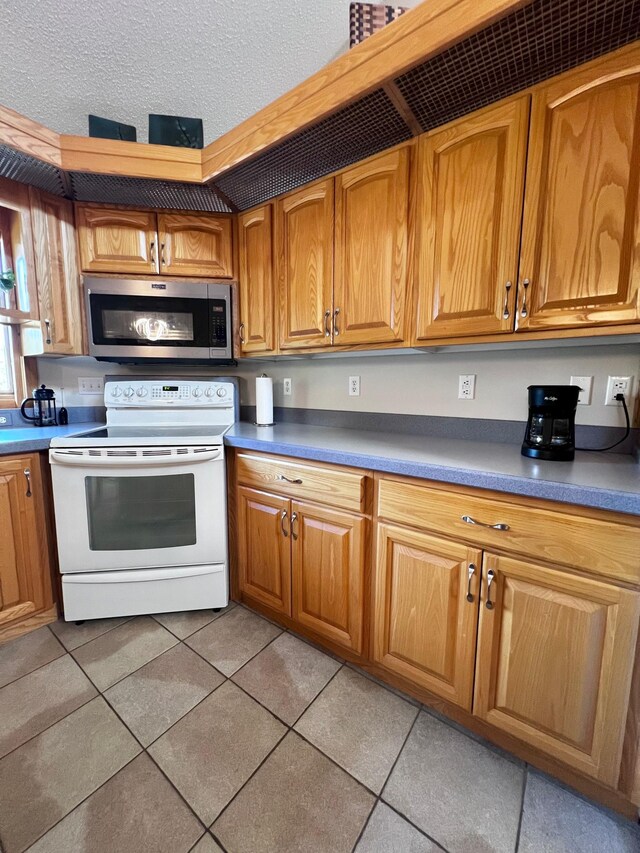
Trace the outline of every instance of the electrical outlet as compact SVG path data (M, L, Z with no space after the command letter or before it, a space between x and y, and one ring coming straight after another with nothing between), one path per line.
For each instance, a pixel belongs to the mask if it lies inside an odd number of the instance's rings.
M475 385L476 375L472 374L460 375L459 378L458 399L475 399Z
M86 395L102 395L104 392L104 382L102 377L78 377L78 388L79 394Z
M621 376L608 376L607 387L605 399L605 406L615 405L617 406L621 404L615 398L617 394L624 394L627 405L629 405L632 392L633 376L619 377Z
M360 376L349 376L349 396L360 396Z
M283 394L286 396L291 396L292 392L292 378L285 378L283 381Z
M12 421L11 415L9 414L5 414L7 415L0 415L0 426L6 426L11 425Z
M570 384L581 388L578 398L578 405L590 405L592 400L592 392L593 376L572 376L570 380Z

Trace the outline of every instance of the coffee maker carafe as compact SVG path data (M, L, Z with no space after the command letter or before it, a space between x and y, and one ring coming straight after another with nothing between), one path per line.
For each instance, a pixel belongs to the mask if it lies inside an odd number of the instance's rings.
M574 459L575 447L575 414L580 390L579 386L563 385L549 385L545 386L528 386L529 412L525 435L521 451L522 455L545 460L553 460L570 461Z
M25 399L22 403L20 411L21 415L25 420L33 422L35 426L41 427L58 425L55 397L54 391L43 384L39 388L34 389L32 397ZM26 414L27 404L33 402L34 416Z

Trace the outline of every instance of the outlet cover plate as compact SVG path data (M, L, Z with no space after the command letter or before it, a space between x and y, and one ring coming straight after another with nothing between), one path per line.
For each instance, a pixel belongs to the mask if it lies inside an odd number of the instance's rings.
M458 399L469 400L475 399L475 390L476 374L469 374L467 375L460 375L459 378Z
M571 376L570 384L579 386L581 389L578 399L578 405L590 405L592 401L592 396L593 376Z
M348 388L349 388L349 396L360 396L360 376L350 376Z
M291 396L292 392L292 378L284 378L283 381L283 394L286 396Z
M623 393L628 407L630 406L634 376L608 376L605 400L605 405L610 406L619 406L620 404L615 398L616 394Z

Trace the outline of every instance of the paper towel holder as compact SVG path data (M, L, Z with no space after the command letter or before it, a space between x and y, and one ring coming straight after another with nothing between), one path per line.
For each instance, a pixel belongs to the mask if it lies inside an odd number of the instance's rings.
M273 427L276 423L272 421L271 423L263 424L257 422L257 421L258 420L254 421L254 425L258 427ZM262 373L259 378L268 378L266 373Z

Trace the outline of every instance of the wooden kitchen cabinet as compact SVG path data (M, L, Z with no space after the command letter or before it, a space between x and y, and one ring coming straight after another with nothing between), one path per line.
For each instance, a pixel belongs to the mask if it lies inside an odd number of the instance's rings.
M408 296L409 195L409 170L412 148L404 147L390 153L375 157L338 174L335 180L336 231L335 236L335 272L333 306L334 316L333 345L342 345L399 342L405 340Z
M290 501L285 498L239 486L237 496L239 581L241 590L279 613L291 615Z
M242 354L274 352L276 348L274 313L275 305L274 263L273 252L273 204L268 204L239 215L238 225L239 283L240 318L240 344Z
M488 553L484 554L474 713L493 725L607 785L615 786L619 773L640 609L640 593L529 562Z
M293 618L300 624L329 639L358 653L362 652L363 632L366 519L345 512L293 501L291 508Z
M74 355L83 353L81 288L77 260L77 249L72 202L31 188L30 195L38 298L42 331L43 352L59 355Z
M314 183L279 200L276 209L276 235L278 273L280 297L280 349L288 349L331 346L332 341L334 234L334 183L332 178Z
M472 702L481 564L481 550L421 532L380 523L377 530L376 569L374 579L373 659L388 670L443 698L470 711Z
M232 221L230 217L218 217L204 214L158 213L158 233L160 272L164 274L221 278L233 278L232 240Z
M0 526L2 533L0 540L0 641L19 632L18 625L27 620L34 620L39 614L43 622L55 620L52 592L44 498L39 456L35 454L0 457Z
M232 222L230 217L219 217L206 214L167 213L81 204L76 204L76 211L81 267L84 272L102 272L140 274L159 274L221 278L231 278L233 274L232 247Z
M156 225L156 214L152 211L142 211L81 204L76 204L76 215L80 260L82 270L86 272L100 272L146 274L156 274L159 270Z
M578 70L536 90L533 96L524 211L517 329L530 330L632 322L640 319L640 218L638 209L640 161L640 66L630 66L627 56L615 57L599 61L597 69Z
M420 138L416 180L418 196L417 233L418 273L416 291L416 342L432 338L509 332L513 330L523 197L530 97L526 95L466 117Z

